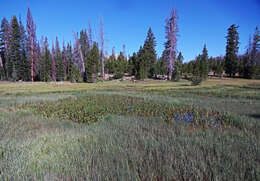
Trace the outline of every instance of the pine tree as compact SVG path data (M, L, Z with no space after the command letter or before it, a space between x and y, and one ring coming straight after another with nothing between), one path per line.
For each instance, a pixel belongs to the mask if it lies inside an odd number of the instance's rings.
M81 30L80 32L80 36L79 41L81 49L83 55L83 59L85 60L89 51L90 51L90 47L89 40L86 30Z
M55 54L56 70L56 80L59 81L63 81L64 79L64 66L62 56L60 49L58 38L56 36L55 50Z
M241 61L243 68L243 74L245 78L249 78L250 79L255 78L255 77L257 73L257 57L258 47L257 43L259 35L259 31L257 27L256 26L255 32L253 38L253 43L251 37L252 36L250 36L247 50L245 55L243 56L242 57L242 61Z
M154 35L151 28L149 28L145 42L143 48L143 52L145 52L146 59L145 62L146 71L148 72L144 73L149 77L154 77L155 73L155 69L156 57L157 56L156 53L155 49L156 43Z
M55 49L53 43L52 44L52 56L51 54L52 58L51 56L52 60L52 68L51 71L52 69L51 73L52 77L52 81L56 81L56 69L55 54Z
M135 74L136 79L140 80L144 80L147 76L146 71L147 73L146 69L147 70L145 66L146 65L146 61L147 59L146 54L142 46L141 46L137 54L137 59L135 67L135 71L136 75Z
M87 82L92 83L96 83L97 79L98 70L99 58L100 58L99 56L99 52L98 47L96 43L95 44L94 42L93 47L89 53L87 57L86 64L86 70L85 70L87 74Z
M177 59L175 63L174 68L173 77L175 81L179 81L180 77L181 79L182 69L183 57L181 51L178 55Z
M209 68L208 57L208 52L206 47L206 43L203 48L203 51L201 56L200 65L200 77L204 78L205 79L206 79L208 75L209 70L208 66Z
M103 25L103 21L101 17L100 20L100 46L101 54L100 52L101 66L101 75L103 80L105 79L104 64L104 38Z
M72 68L73 64L72 59L72 48L70 43L67 44L66 53L67 66L66 68L67 80L68 80L72 82Z
M63 40L62 58L63 64L63 66L64 80L67 80L67 68L68 64L67 61L67 57L65 43Z
M176 10L172 9L172 11L170 17L171 18L166 18L166 24L165 28L166 30L166 38L167 40L165 44L167 66L168 72L168 80L171 80L172 78L173 71L176 58L177 50L177 35L178 31L177 20L178 19Z
M40 80L46 82L51 81L52 77L51 73L52 67L52 61L51 54L49 49L48 40L46 36L45 39L43 41L42 50L40 58L39 69Z
M239 47L238 48L239 40L239 35L237 30L238 28L239 27L234 24L228 28L228 35L226 36L227 42L226 48L225 65L225 71L230 77L235 75L237 73L238 59L237 55Z
M136 75L136 70L137 58L138 58L136 53L134 52L132 56L129 58L128 67L128 71L129 75Z
M20 78L19 75L18 70L19 72L21 58L20 43L21 34L20 33L20 29L16 16L13 16L11 20L11 24L10 41L10 51L8 61L6 62L7 64L7 75L9 80L13 80L15 81L19 79Z
M36 27L33 20L31 13L30 8L28 8L27 15L27 30L29 37L30 44L29 48L30 50L31 66L31 79L32 83L34 81L35 71L35 58L37 57L36 54Z
M7 75L6 68L7 70L6 63L8 61L9 55L8 56L9 51L10 33L10 29L11 29L8 21L4 18L3 19L1 23L0 36L0 55L2 59L3 66L3 70L4 72L2 77L6 78Z
M21 58L20 67L18 71L18 75L20 80L29 81L30 79L30 63L28 49L29 49L28 45L29 45L28 37L27 37L25 29L21 21L21 17L19 21L20 27L20 31L21 37L20 39L21 55L20 54Z

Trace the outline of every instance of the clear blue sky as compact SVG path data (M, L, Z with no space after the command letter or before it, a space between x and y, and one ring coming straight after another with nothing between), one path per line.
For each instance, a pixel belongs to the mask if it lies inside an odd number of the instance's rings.
M88 20L91 24L94 32L94 40L99 40L99 19L102 15L104 23L105 48L110 55L113 45L117 53L122 50L122 45L125 44L127 54L131 54L135 51L138 51L139 47L143 44L148 28L151 27L155 35L157 43L156 51L159 56L163 50L165 39L165 32L164 27L165 23L165 19L170 13L171 8L177 9L179 17L178 23L179 27L178 51L182 52L186 61L193 59L202 51L203 44L206 43L210 56L225 55L226 36L228 27L232 24L239 24L240 46L240 53L244 52L248 42L249 34L253 34L256 26L260 27L260 0L127 0L50 0L2 0L0 10L0 18L6 17L10 20L12 15L21 15L23 21L25 24L27 7L30 7L32 14L37 26L37 35L39 39L42 35L47 36L51 42L57 35L60 41L73 41L73 31L76 32L88 27Z

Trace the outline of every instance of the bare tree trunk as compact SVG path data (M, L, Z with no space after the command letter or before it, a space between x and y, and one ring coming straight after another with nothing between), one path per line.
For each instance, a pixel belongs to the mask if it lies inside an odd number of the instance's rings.
M173 8L171 14L171 15L169 19L167 17L166 22L166 35L167 43L166 48L168 53L167 58L168 76L168 80L171 80L173 74L176 57L177 51L177 31L178 33L177 18L178 18L177 15L176 11Z

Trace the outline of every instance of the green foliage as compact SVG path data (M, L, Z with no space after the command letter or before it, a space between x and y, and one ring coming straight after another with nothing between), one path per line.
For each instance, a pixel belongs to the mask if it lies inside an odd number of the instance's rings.
M97 79L99 60L99 51L96 43L94 43L93 47L90 52L89 52L87 56L87 60L85 61L87 78L87 82L92 83L96 83Z
M156 43L154 35L151 28L149 28L145 42L143 46L143 51L144 55L142 55L145 63L145 67L144 72L145 70L145 76L150 77L150 78L154 77L155 73L155 69L156 57L156 50L155 52Z
M52 65L51 59L51 55L50 51L48 47L49 47L47 37L46 37L43 44L43 52L42 50L41 55L39 61L39 70L40 80L46 82L52 81L51 80L51 63Z
M216 120L218 120L218 126L225 127L229 125L229 118L217 112L213 112L204 110L199 110L195 108L189 107L182 107L174 105L160 104L153 102L149 102L142 99L131 97L127 97L116 95L104 96L106 95L98 95L94 96L90 96L80 97L79 99L71 98L66 99L55 103L44 103L36 105L28 105L35 113L40 114L48 118L53 117L62 120L72 120L76 122L83 123L89 123L96 122L102 120L105 115L110 114L130 115L134 116L155 117L161 117L165 121L169 123L174 123L197 126L208 126L206 127L216 126Z
M194 86L200 85L203 81L204 79L202 77L198 76L193 76L191 79L191 84Z
M19 80L20 77L19 72L20 74L19 70L21 67L21 59L20 42L21 36L20 29L16 16L13 16L11 22L10 42L10 49L8 50L9 52L9 58L7 62L6 61L7 72L7 76L9 80L15 80L13 81Z
M69 80L74 83L77 82L81 82L83 81L80 70L78 69L76 65L72 64L70 67L70 69Z
M230 26L228 30L228 35L226 36L227 42L226 48L225 65L225 71L230 77L235 75L237 72L238 60L237 55L239 47L238 48L239 42L239 35L237 30L238 28L239 27L234 24Z
M203 50L201 57L200 64L200 76L204 78L205 80L208 76L209 69L208 66L209 68L208 57L208 52L205 44Z
M178 81L180 80L182 73L182 67L183 57L181 52L180 52L174 65L173 78L173 80Z
M62 57L62 55L59 44L57 37L56 40L55 53L56 69L56 80L59 81L64 81L65 74L64 69L64 63Z

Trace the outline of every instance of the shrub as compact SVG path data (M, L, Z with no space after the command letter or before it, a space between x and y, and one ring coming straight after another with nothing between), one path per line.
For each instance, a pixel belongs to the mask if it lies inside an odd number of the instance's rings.
M201 84L204 79L201 77L197 76L193 76L191 79L191 85L196 86Z

